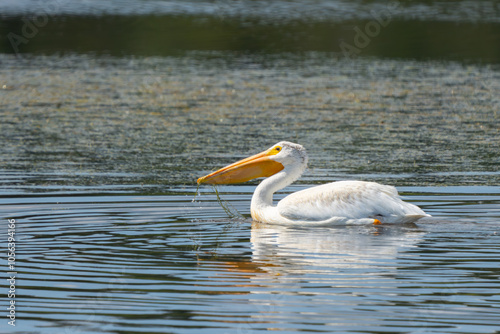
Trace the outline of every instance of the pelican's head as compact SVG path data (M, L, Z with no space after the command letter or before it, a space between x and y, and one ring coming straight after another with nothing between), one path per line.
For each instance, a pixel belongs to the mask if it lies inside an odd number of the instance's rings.
M234 163L198 179L196 183L200 184L204 183L211 184L231 184L244 182L261 177L269 177L283 170L288 171L295 171L300 175L304 170L307 164L308 158L304 147L300 145L285 141L281 141L268 149L260 153Z

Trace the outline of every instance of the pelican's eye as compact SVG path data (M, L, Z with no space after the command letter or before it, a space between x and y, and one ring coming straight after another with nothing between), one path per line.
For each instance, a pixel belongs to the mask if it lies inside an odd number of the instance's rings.
M282 147L278 146L275 147L269 150L267 154L270 155L277 155L282 149Z

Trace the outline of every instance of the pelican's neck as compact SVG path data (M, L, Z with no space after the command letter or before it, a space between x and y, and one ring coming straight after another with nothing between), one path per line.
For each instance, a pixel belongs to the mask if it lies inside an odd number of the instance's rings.
M284 188L293 182L286 173L280 172L272 176L263 180L257 187L253 195L252 200L252 208L255 205L260 207L273 205L273 194L277 191Z
M298 179L305 169L305 165L298 168L292 168L290 169L286 168L274 175L263 180L257 187L253 195L251 203L251 214L253 219L261 222L268 221L265 217L271 214L270 210L277 208L273 204L273 194L277 191L284 188Z

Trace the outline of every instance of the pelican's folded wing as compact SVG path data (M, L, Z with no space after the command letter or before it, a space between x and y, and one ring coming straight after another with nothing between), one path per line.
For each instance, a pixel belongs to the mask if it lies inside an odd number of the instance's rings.
M372 182L356 181L340 181L310 188L294 193L286 197L278 203L278 210L281 216L293 220L317 221L330 219L334 217L343 217L351 219L373 218L386 222L404 222L413 221L428 215L415 205L404 202L400 199L396 188Z

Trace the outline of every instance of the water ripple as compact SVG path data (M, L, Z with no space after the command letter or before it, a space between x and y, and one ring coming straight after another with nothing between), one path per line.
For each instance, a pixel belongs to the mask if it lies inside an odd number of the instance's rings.
M3 199L2 213L17 220L17 268L19 275L17 301L24 306L19 312L19 329L41 333L62 333L70 328L79 333L119 333L125 331L136 333L164 332L165 328L180 333L268 330L331 332L353 330L366 332L445 331L450 333L491 332L499 326L500 292L498 258L500 254L500 192L498 187L408 187L400 189L409 201L419 204L436 217L409 226L361 226L311 229L278 227L255 223L247 218L251 187L231 187L221 188L223 198L247 217L229 219L212 193L202 193L194 203L185 190L164 196L126 195L45 196Z

